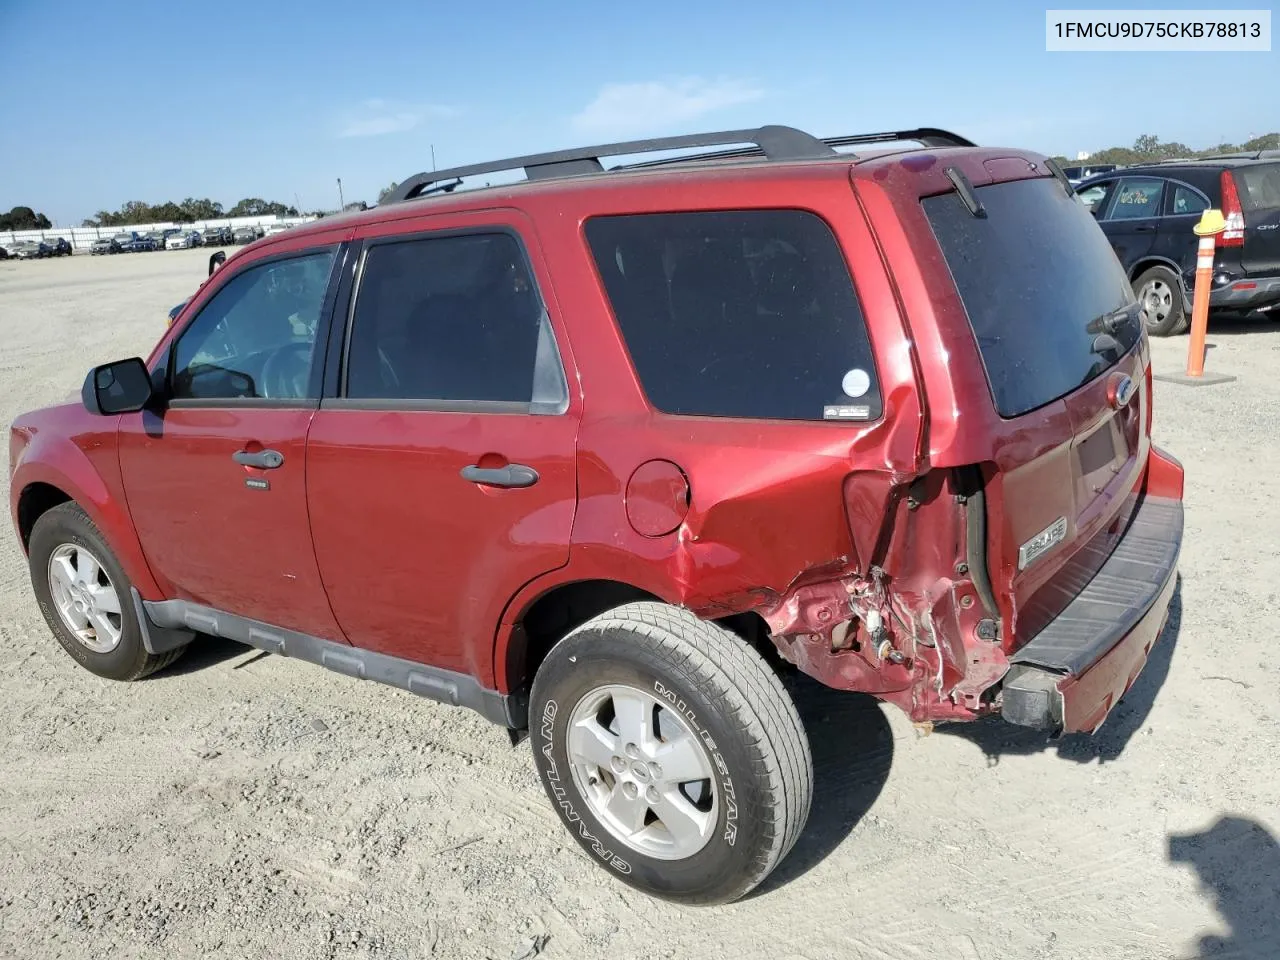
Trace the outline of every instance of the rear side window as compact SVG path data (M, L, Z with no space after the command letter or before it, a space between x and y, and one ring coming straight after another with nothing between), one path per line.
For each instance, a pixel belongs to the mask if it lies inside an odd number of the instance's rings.
M567 402L567 389L548 319L529 271L522 248L512 234L496 233L444 236L374 244L366 253L356 298L346 364L346 398L353 400L542 404L555 409Z
M922 205L949 267L980 348L997 410L1004 417L1018 416L1068 394L1108 369L1139 340L1141 331L1130 285L1107 239L1083 205L1067 195L1056 179L1034 179L976 187L987 216L974 217L955 192L924 199Z
M1280 164L1264 164L1238 167L1233 170L1232 174L1237 184L1243 208L1247 212L1280 209Z
M1174 184L1170 215L1184 215L1200 213L1208 207L1208 201L1198 192L1186 186Z
M831 229L815 214L797 210L666 213L599 217L587 221L585 234L642 387L653 406L667 414L791 420L870 420L881 415L881 402L867 330L847 266Z

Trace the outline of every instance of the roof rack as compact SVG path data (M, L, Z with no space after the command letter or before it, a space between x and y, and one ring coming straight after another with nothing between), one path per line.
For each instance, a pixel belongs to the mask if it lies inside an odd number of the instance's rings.
M416 174L402 182L380 205L392 204L433 194L452 192L465 177L522 169L529 181L605 172L599 158L734 144L753 145L730 150L660 159L611 168L617 170L695 161L710 161L743 157L762 156L769 160L811 160L838 156L834 147L912 139L930 147L973 146L971 141L941 129L925 128L903 131L852 135L822 139L792 127L769 125L758 128L629 141L524 156Z

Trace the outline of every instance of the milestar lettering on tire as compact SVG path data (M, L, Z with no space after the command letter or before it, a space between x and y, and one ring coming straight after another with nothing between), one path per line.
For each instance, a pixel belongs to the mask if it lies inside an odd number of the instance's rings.
M544 742L541 751L546 763L546 775L548 783L555 795L555 799L567 821L577 826L580 836L590 844L594 853L620 873L627 874L631 872L630 864L605 847L597 837L588 830L585 823L568 798L570 793L561 781L558 768L553 756L553 743L554 721L559 708L555 700L548 700L544 708L540 730Z
M684 700L680 698L660 681L654 681L654 690L685 718L707 748L721 777L726 807L726 817L724 839L732 847L737 837L738 807L733 782L729 774L729 768L710 733L698 723L696 714Z

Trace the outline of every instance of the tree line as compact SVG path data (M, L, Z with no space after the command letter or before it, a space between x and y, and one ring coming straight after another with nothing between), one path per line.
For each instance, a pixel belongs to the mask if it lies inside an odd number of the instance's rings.
M7 213L0 214L0 230L7 231L38 229L49 229L52 225L48 218L42 213L36 213L32 208L24 206L15 206Z
M1137 137L1132 147L1113 147L1091 153L1086 164L1114 164L1125 166L1176 159L1205 157L1221 154L1280 149L1280 132L1272 132L1255 137L1240 144L1222 143L1203 149L1194 149L1178 141L1161 141L1157 135L1145 134ZM1063 165L1076 165L1081 162L1060 156L1053 158Z
M259 198L244 198L228 210L224 210L223 204L207 199L188 198L179 203L171 201L155 205L140 201L129 201L116 211L99 211L94 216L83 221L82 226L90 227L118 226L161 222L184 223L228 217L269 216L299 216L295 207L276 202L269 202Z

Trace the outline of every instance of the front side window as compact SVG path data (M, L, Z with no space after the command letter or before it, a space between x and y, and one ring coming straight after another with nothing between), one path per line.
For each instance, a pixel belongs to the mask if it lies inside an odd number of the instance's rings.
M486 402L559 405L567 400L567 389L549 321L518 240L507 232L422 237L372 245L365 256L354 307L346 367L346 399L435 403Z
M1088 210L1097 217L1105 208L1107 198L1115 185L1115 181L1104 181L1078 190L1077 195Z
M178 339L173 352L171 397L176 400L259 399L286 400L313 398L311 374L321 313L336 252L332 249L287 259L276 260L242 270L222 285Z
M1158 179L1134 178L1122 180L1120 187L1108 213L1107 219L1116 220L1150 218L1159 216L1164 181Z
M586 223L586 237L645 395L656 409L669 414L782 420L871 420L881 415L881 400L868 333L847 265L832 231L821 218L804 210L708 211L595 217Z

